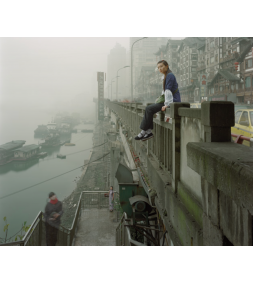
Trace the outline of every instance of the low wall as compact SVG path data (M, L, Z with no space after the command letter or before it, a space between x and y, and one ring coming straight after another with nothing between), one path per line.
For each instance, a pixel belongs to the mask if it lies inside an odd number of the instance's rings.
M125 129L132 144L145 169L151 184L156 193L155 204L166 227L172 245L252 245L252 208L253 200L250 188L253 178L251 163L253 149L240 145L231 143L231 128L234 124L234 104L230 102L204 102L201 109L189 109L189 103L172 103L171 109L167 109L165 115L170 117L169 123L164 121L164 113L154 119L154 138L146 142L135 141L134 137L139 133L139 126L145 110L145 106L138 104L115 103L106 101L105 105L117 118L117 124ZM225 162L227 155L243 161L240 167L235 161Z

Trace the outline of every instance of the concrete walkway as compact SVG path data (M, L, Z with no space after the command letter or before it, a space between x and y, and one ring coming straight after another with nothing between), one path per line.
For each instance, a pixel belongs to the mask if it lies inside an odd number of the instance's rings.
M82 213L81 219L80 219L76 236L75 241L75 246L116 246L116 241L115 237L116 233L116 228L118 225L116 214L117 211L111 212L107 209L85 209Z

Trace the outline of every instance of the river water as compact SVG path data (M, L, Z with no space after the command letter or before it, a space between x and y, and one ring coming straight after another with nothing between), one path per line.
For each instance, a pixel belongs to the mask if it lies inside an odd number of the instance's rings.
M71 134L71 142L76 144L76 146L64 146L53 148L44 148L42 151L48 152L48 156L43 159L37 159L21 163L11 163L0 167L0 237L4 238L5 234L3 231L4 224L3 217L6 216L9 226L8 237L13 235L20 229L23 222L26 221L30 225L40 211L43 211L48 200L48 195L51 191L55 192L59 200L61 200L72 192L76 186L75 179L82 174L82 169L80 168L50 181L43 183L28 189L26 188L71 170L79 167L83 165L85 160L89 159L91 153L92 143L92 133L85 133L79 132ZM34 131L39 124L46 124L52 119L52 115L41 111L34 111L26 112L19 111L14 113L2 110L0 117L0 144L15 140L26 140L25 145L36 144L43 141L39 138L34 137ZM81 129L92 129L95 127L91 124L87 125L81 124L74 128ZM59 153L66 154L67 159L60 159L55 156ZM73 153L83 151L76 154Z

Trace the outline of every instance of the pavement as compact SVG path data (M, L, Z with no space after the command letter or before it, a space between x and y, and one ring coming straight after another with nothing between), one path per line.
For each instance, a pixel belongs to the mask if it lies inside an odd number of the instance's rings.
M102 208L100 209L86 209L82 211L81 219L79 221L77 233L75 239L75 246L116 246L116 228L118 225L116 211L110 213L109 209Z

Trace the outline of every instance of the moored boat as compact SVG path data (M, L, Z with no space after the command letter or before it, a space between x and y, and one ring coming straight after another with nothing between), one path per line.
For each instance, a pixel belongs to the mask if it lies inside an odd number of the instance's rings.
M61 154L57 154L57 158L64 159L66 159L66 155Z

